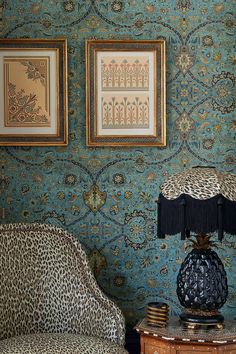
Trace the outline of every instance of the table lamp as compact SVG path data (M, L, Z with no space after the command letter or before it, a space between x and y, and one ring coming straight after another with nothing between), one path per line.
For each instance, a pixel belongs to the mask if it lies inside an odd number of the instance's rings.
M181 304L186 309L180 316L180 320L190 328L194 328L199 325L204 326L215 326L221 328L223 325L224 317L220 314L219 310L226 301L228 294L227 276L223 264L215 251L211 249L214 244L207 233L218 231L218 238L221 242L224 236L224 232L232 234L236 234L236 175L220 172L213 167L203 167L197 166L169 177L160 188L160 193L158 203L158 237L163 239L166 235L173 235L181 232L181 240L190 237L190 232L196 233L196 240L192 240L193 245L193 249L187 256L181 266L177 278L177 295Z

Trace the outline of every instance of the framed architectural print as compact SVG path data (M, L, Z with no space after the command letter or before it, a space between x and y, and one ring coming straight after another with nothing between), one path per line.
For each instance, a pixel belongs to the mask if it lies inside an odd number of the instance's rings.
M122 40L88 40L86 43L86 81L87 87L86 91L87 135L87 146L158 146L162 147L166 145L165 77L165 40L144 40L140 41Z
M66 145L68 132L67 105L67 43L65 39L57 39L53 40L41 39L0 39L0 145L24 146L22 145L33 146Z

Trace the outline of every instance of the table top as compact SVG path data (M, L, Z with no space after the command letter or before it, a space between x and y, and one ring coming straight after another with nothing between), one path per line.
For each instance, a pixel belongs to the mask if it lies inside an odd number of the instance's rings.
M187 329L181 325L178 317L173 317L168 321L168 325L166 327L162 328L151 326L147 324L146 318L142 319L135 327L138 333L149 335L163 340L170 341L176 341L190 343L202 343L218 345L223 344L236 343L236 321L224 320L224 329L217 329L213 328L209 329Z

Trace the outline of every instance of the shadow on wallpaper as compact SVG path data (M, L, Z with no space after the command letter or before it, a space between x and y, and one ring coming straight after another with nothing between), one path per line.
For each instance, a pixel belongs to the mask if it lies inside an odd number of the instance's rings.
M166 176L194 165L212 165L223 171L235 172L236 159L235 140L236 123L233 113L235 109L234 74L236 59L232 44L235 37L235 1L195 0L128 0L124 1L92 0L53 0L49 1L3 0L0 9L0 35L7 38L32 37L51 38L65 36L68 40L69 78L69 146L64 148L48 147L1 147L0 152L1 176L1 208L5 208L5 218L0 222L43 222L55 224L68 230L78 237L86 250L100 287L123 309L129 328L143 316L147 302L156 300L165 301L170 305L172 315L181 311L176 295L175 285L177 272L185 255L185 245L178 235L161 240L157 240L156 219L156 203L159 186ZM85 40L89 38L165 39L167 44L167 148L86 148L85 139ZM227 315L236 315L236 285L235 272L236 262L233 256L236 246L234 237L227 234L218 252L228 272L229 292L228 300L222 311Z

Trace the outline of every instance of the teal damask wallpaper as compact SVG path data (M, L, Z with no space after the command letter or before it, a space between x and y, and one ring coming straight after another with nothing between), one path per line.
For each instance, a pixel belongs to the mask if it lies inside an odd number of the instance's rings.
M20 37L51 38L61 36L68 38L69 80L69 146L64 148L44 147L2 147L0 151L1 175L1 208L5 207L6 217L0 222L45 222L58 225L74 233L80 240L88 254L98 282L103 289L122 309L129 325L133 325L143 314L147 303L154 300L167 301L173 315L181 311L175 292L175 279L181 263L185 256L185 244L178 235L161 240L157 240L156 219L156 201L159 187L166 176L195 165L214 165L220 170L236 172L236 148L235 141L236 121L233 114L235 107L235 78L234 73L236 61L235 42L235 24L236 0L218 0L21 0L2 0L0 11L0 35L7 38ZM167 45L167 148L87 148L85 141L85 42L87 38L108 39L152 39L165 38ZM228 272L229 298L222 311L229 315L236 315L235 238L227 234L218 252Z

